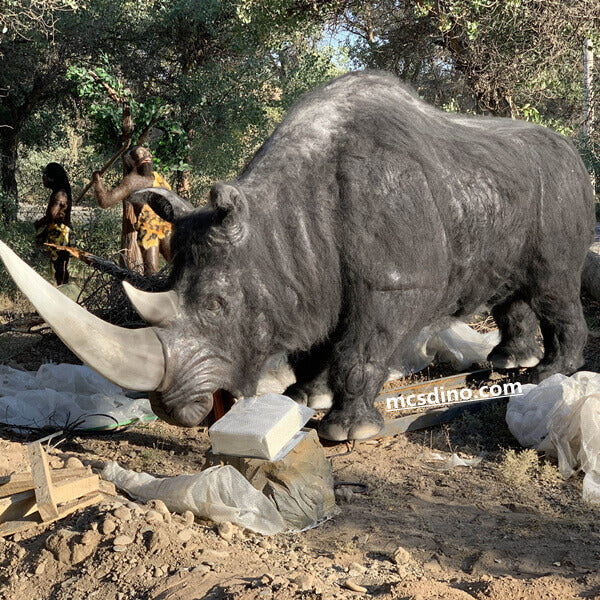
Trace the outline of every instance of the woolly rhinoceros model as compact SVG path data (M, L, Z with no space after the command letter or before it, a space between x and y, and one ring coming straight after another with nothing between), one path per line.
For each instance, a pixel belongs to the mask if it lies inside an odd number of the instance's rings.
M149 391L157 415L182 426L197 426L211 409L213 391L226 388L236 397L252 395L268 357L285 352L290 357L298 381L287 391L294 399L305 399L326 368L334 403L319 427L320 436L334 440L361 439L376 435L384 422L372 403L394 362L420 329L447 318L467 316L482 305L489 305L501 331L501 341L488 358L500 368L534 367L533 378L541 379L557 372L570 373L582 366L582 352L587 332L579 296L581 271L586 251L593 239L593 193L587 172L571 142L547 129L511 119L452 116L425 104L392 75L374 72L349 73L309 93L297 103L235 181L215 184L210 195L210 207L187 212L169 193L145 191L138 197L175 222L171 291L150 294L128 287L129 297L150 326L139 330L121 329L100 321L21 270L19 260L3 245L1 255L17 281L64 342L86 363L122 387ZM539 322L544 337L543 359L534 338Z

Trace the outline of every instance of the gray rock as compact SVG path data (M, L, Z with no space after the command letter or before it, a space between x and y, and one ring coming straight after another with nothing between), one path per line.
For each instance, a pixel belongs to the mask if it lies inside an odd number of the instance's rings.
M407 550L402 547L398 547L394 552L392 556L392 562L397 565L405 564L411 561L411 555Z
M120 535L116 537L115 537L113 541L114 546L126 546L131 544L135 541L132 537L125 535Z
M120 506L113 511L114 517L118 520L124 522L129 522L132 517L131 510L124 506Z

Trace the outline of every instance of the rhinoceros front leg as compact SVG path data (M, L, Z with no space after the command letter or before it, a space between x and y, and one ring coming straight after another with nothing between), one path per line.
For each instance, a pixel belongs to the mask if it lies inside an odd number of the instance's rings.
M321 422L319 429L319 435L324 438L335 441L367 439L374 436L382 429L384 422L382 416L374 406L374 399L387 377L390 358L397 344L397 333L401 328L394 329L393 318L387 320L391 327L375 323L354 322L352 327L339 337L333 348L329 373L329 384L333 392L333 404L330 411ZM371 310L364 313L373 315Z
M333 406L321 422L318 432L321 437L335 441L367 439L374 436L383 428L384 422L382 415L374 406L374 401L389 373L392 358L413 334L421 330L431 311L438 301L436 288L431 288L414 273L394 274L402 289L378 289L371 283L354 282L347 291L347 296L344 300L338 327L332 335L333 345L329 374L329 385L333 392ZM410 287L403 282L415 281L415 287Z
M343 366L337 360L330 369L330 385L333 390L333 404L330 411L321 422L318 432L321 437L335 441L367 439L376 435L382 428L384 423L382 416L373 405L374 399L385 380L388 370L387 365L373 360L368 360L356 353L353 357L347 357L347 363Z
M367 439L376 435L383 428L384 422L382 415L374 406L374 401L388 375L392 358L410 334L423 328L418 324L424 319L424 312L437 300L426 286L413 289L377 291L365 287L353 289L344 303L345 311L340 317L340 326L333 336L334 341L329 372L329 385L333 392L333 404L329 413L323 418L318 431L321 437L335 441ZM410 280L410 273L402 279Z

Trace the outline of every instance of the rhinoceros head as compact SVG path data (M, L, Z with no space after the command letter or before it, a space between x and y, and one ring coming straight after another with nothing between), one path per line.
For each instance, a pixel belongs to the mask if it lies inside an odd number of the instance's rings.
M170 291L155 293L143 292L124 282L125 290L135 308L149 325L144 329L126 329L112 325L96 317L58 291L0 242L0 257L17 284L65 344L85 363L110 380L124 388L149 392L153 408L158 416L171 423L183 426L194 426L200 423L212 408L212 394L219 389L226 389L237 397L252 394L267 353L269 332L263 315L252 299L252 278L245 273L239 258L244 253L247 240L247 205L243 194L230 184L216 184L211 193L212 208L192 211L184 215L180 208L171 206L170 216L178 218L172 244L174 256ZM170 215L155 204L158 214Z

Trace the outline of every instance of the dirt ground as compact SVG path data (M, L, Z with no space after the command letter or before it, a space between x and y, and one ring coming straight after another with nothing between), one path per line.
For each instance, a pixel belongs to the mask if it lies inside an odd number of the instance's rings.
M121 496L107 496L105 501L48 526L0 540L0 600L67 600L75 599L126 600L266 599L297 600L371 597L379 599L446 600L524 600L600 598L600 509L581 500L582 476L563 481L553 460L518 446L504 422L506 402L499 401L476 414L466 414L447 425L376 441L328 446L324 450L332 463L336 481L366 484L363 493L353 493L348 485L338 490L339 515L305 533L265 537L234 527L216 527L213 523L169 513L160 503L140 504ZM52 464L57 469L73 456L97 470L108 461L115 460L122 466L161 475L198 472L210 443L205 428L181 429L159 422L119 432L89 435L70 435L52 450ZM35 370L42 362L75 360L53 337L6 332L0 336L0 363ZM0 477L28 466L22 443L40 436L32 432L28 438L0 429ZM587 325L593 330L586 350L587 368L600 371L600 342L596 332L598 305L586 300ZM430 452L483 458L478 466L441 471L431 466ZM5 321L14 317L15 307L4 304L0 309Z

